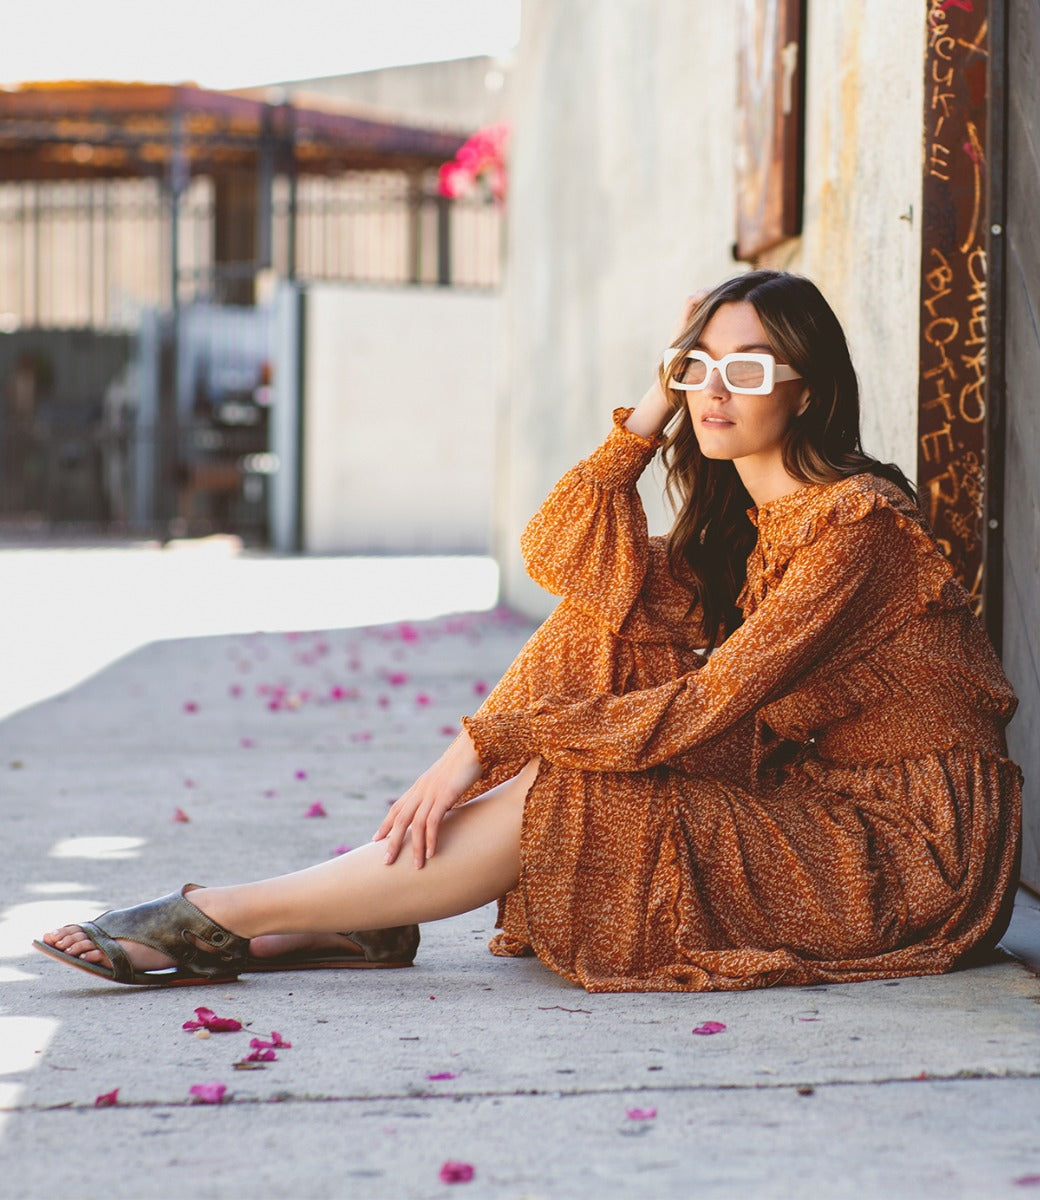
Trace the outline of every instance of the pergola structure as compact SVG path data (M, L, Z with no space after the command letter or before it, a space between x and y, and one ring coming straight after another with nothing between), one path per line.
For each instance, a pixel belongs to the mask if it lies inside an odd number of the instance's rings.
M214 180L215 203L214 260L228 268L232 279L227 301L250 303L254 272L271 265L273 182L278 174L289 180L287 276L294 276L295 182L302 175L330 176L350 171L400 171L420 185L423 174L453 156L465 135L421 128L335 111L209 90L188 84L162 85L140 83L72 82L21 85L17 90L0 91L0 181L7 183L155 179L168 210L171 307L176 308L178 287L178 203L193 176L206 175Z

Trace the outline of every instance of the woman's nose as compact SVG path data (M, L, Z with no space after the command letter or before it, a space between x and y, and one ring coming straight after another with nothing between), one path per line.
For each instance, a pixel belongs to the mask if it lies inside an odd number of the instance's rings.
M712 369L704 390L716 396L728 397L729 393L727 386L720 371L717 367Z

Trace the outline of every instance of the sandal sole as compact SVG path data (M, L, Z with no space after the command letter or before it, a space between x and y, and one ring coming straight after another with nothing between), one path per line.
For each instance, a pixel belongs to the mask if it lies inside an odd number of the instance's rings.
M35 939L32 944L35 949L57 961L113 983L130 986L174 987L179 986L203 986L236 982L239 976L233 975L222 977L185 976L172 973L164 976L145 972L138 973L131 981L115 980L112 970L99 964L88 962ZM179 968L169 968L170 972L179 971Z

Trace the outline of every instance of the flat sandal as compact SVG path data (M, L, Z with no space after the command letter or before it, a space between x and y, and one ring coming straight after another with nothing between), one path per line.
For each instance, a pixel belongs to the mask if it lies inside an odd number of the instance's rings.
M38 940L33 941L34 948L60 962L116 983L143 986L179 986L223 983L234 981L247 965L249 940L234 934L212 920L186 898L185 894L201 886L188 883L179 892L126 909L108 911L94 920L77 923L89 940L108 957L112 965L107 967L67 953ZM175 967L144 971L135 968L117 938L133 941L160 951L175 960Z

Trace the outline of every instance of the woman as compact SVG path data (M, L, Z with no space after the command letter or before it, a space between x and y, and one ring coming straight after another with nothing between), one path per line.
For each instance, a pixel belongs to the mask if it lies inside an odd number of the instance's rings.
M998 937L1006 923L1015 871L1021 776L1006 756L1003 730L1015 699L964 592L925 529L903 474L866 456L859 446L857 384L841 327L813 283L789 274L755 270L694 299L656 382L633 410L619 410L607 441L559 482L524 534L524 553L535 580L564 597L454 744L393 806L368 846L303 871L253 884L195 889L50 933L36 946L58 959L124 983L216 981L250 970L323 965L409 965L419 939L414 926L501 899L496 954L530 953L590 991L710 990L943 972ZM648 538L635 482L661 444L679 514L668 539Z

